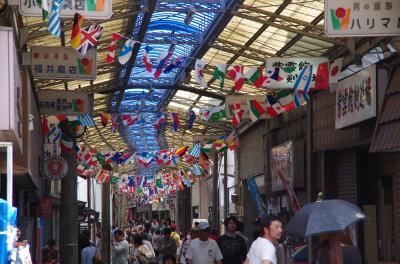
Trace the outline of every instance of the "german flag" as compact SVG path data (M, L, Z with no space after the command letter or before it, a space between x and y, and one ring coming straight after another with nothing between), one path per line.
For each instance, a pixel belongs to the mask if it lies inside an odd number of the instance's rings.
M185 154L188 149L188 146L184 146L176 150L175 154L181 157Z
M79 47L81 40L81 27L84 19L85 18L78 13L75 13L73 22L73 26L71 36L71 46L73 49L77 49Z

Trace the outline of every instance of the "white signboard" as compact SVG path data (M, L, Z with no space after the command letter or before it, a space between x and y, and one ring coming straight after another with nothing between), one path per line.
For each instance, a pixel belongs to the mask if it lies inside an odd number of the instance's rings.
M87 92L83 91L75 91L53 90L39 90L37 93L38 95L40 111L42 114L59 115L75 115L90 114L93 108L93 98L89 96Z
M65 4L66 4L60 13L61 18L73 18L75 13L77 12L87 19L98 19L105 20L111 17L112 13L112 0L64 0ZM21 15L25 16L38 17L42 17L42 10L39 6L36 0L20 0L19 9ZM52 8L53 0L48 0L49 6L49 10ZM49 11L49 16L51 12Z
M339 82L336 91L335 125L336 130L362 121L376 116L376 66L373 65Z
M293 89L296 80L306 64L310 64L313 68L312 81L309 89L328 89L329 85L329 62L328 58L321 57L309 58L290 58L272 57L266 59L266 75L269 79L269 83L266 87L273 89Z
M92 48L84 57L74 49L65 47L32 47L31 52L31 61L32 73L35 78L42 79L60 79L83 80L95 80L97 68L96 65L96 49Z
M400 0L325 0L325 35L332 37L347 37L370 36L400 35L400 26L399 22L400 16Z
M251 96L253 95L230 95L232 96L227 96L225 100L226 110L226 115L227 119L231 119L233 112L228 108L232 104L241 104L241 110L243 110L242 119L250 119L249 112L249 101L252 100L257 100L258 103L265 109L267 108L266 97L265 95ZM268 117L266 113L262 114L259 119L267 119Z

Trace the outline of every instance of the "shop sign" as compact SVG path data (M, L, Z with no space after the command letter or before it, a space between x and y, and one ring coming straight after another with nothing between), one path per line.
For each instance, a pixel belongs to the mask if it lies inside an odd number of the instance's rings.
M335 128L338 129L343 128L368 119L376 116L376 66L373 65L339 82L336 91L335 121Z
M39 90L37 94L38 94L40 112L43 114L60 115L75 115L90 114L92 110L93 106L93 98L89 96L87 92L83 91L75 91L53 90Z
M0 28L0 58L2 58L2 62L0 65L0 93L3 100L0 105L0 140L9 141L11 140L22 151L23 147L22 134L22 122L23 124L22 115L24 111L22 101L22 79L17 57L17 51L15 47L13 29L6 27Z
M226 111L226 117L227 119L231 119L233 114L232 110L229 109L230 105L233 104L240 104L241 106L241 110L243 111L242 118L243 119L250 119L249 112L249 101L252 100L257 100L258 103L265 109L267 108L266 97L265 95L259 95L255 96L249 95L231 95L226 97L225 101ZM268 116L265 112L264 114L260 116L260 119L267 119Z
M49 178L53 180L59 180L63 178L67 174L68 170L68 165L65 159L60 156L53 156L46 160L45 159L43 170L45 178Z
M64 0L65 4L63 9L61 10L60 15L61 18L73 18L75 13L79 12L78 13L84 17L88 19L106 20L110 18L112 14L112 0ZM20 0L19 5L19 11L23 16L34 17L42 17L42 10L38 4L38 1L34 0ZM49 5L49 10L52 10L53 1L48 1Z
M327 89L329 85L329 76L324 75L328 75L329 69L329 62L328 58L323 57L303 58L292 58L272 57L266 59L266 74L269 78L269 82L267 87L273 89L293 89L297 78L303 69L306 64L312 65L312 78L310 88L321 89ZM321 84L316 85L315 79L316 80L317 76L321 76L318 78L321 80L327 80Z
M267 216L268 212L268 210L267 206L261 197L260 192L257 185L254 177L251 177L246 179L246 182L248 189L252 196L254 202L259 213L259 216L263 217Z
M30 62L32 69L32 73L35 78L42 79L53 79L80 80L95 80L97 71L96 49L91 49L83 56L78 52L72 48L60 47L31 47Z
M325 35L332 37L348 37L375 36L400 35L400 1L396 0L325 0Z
M273 192L278 191L285 190L285 186L282 182L280 175L277 172L278 170L282 172L286 180L290 186L294 186L293 185L294 163L293 162L294 155L293 146L293 141L289 141L279 145L271 148L271 169L271 178L272 176L271 182L272 190Z

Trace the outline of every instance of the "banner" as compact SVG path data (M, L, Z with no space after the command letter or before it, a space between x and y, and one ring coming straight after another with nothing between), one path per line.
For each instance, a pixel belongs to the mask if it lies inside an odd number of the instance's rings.
M60 115L75 115L90 114L93 108L93 96L89 97L88 93L84 91L67 91L59 90L61 91L51 90L39 90L37 93L38 95L40 112L43 114Z
M382 0L325 0L325 10L324 14L325 28L325 34L330 37L363 37L378 36L399 35L400 33L399 21L400 5L400 1L396 0L380 1Z
M106 20L110 18L112 14L112 0L65 0L65 7L61 10L60 15L61 18L73 18L76 12L88 19ZM38 0L20 0L19 7L19 11L21 15L31 17L42 17L42 10L38 4ZM49 10L52 10L52 5L53 1L48 1L49 5Z
M259 213L260 217L264 217L268 215L268 212L267 207L265 203L262 199L257 185L255 181L255 177L251 177L251 178L246 179L246 182L249 190L255 203L257 209Z
M295 84L298 77L301 73L307 63L312 67L312 78L311 83L309 88L320 89L327 89L329 85L329 62L328 58L323 57L305 58L292 58L272 57L266 59L266 75L269 79L268 88L275 89L294 89ZM318 79L321 84L317 83L316 85L316 79Z
M31 47L30 62L32 69L33 78L44 79L59 79L82 80L96 80L97 66L96 55L97 53L96 49L91 49L83 56L79 54L76 50L66 47Z
M338 129L363 121L376 116L376 65L373 65L339 82L336 91L335 121L335 128Z
M228 95L230 96L226 96L225 102L226 110L226 118L231 120L233 112L228 107L232 104L239 104L241 105L241 109L243 112L241 119L250 119L249 112L249 101L252 100L257 100L258 103L265 109L267 108L266 97L265 95L259 95L255 96L251 95ZM263 113L260 117L259 119L267 119L267 113Z

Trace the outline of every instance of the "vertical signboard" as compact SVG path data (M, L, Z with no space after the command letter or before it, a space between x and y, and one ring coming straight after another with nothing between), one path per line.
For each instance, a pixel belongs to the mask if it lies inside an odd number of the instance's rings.
M399 22L400 16L400 1L396 0L325 0L325 20L325 35L332 37L382 36L389 35L400 35L400 26Z
M336 91L335 123L335 128L340 129L376 116L376 65L373 65L339 82Z
M74 49L65 47L31 47L31 57L32 73L35 78L42 79L60 79L83 80L95 80L97 68L96 56L97 52L96 49L90 49L84 57Z
M60 15L61 18L73 18L76 11L86 18L91 19L98 19L105 20L111 17L112 13L112 0L64 0L65 4L63 9L61 10ZM42 17L42 10L39 5L37 0L20 0L19 5L19 12L24 16L38 17ZM53 0L48 1L49 10L52 10ZM41 0L46 2L47 0Z

